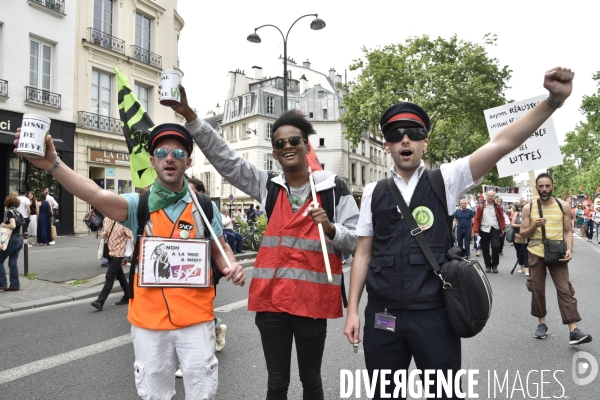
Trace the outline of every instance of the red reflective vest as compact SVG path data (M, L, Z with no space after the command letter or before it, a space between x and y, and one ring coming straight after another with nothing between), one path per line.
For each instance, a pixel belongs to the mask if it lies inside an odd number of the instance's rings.
M128 319L131 324L143 328L155 330L171 330L189 326L214 319L213 303L215 295L214 287L204 288L186 288L166 287L162 288L138 286L139 280L137 272L135 278L135 297L129 302ZM176 221L171 221L164 211L160 210L150 213L150 220L152 224L152 236L161 237L180 238L179 220L194 224L193 211L193 202L190 202ZM198 227L194 226L189 232L190 237L197 237ZM144 236L148 236L145 230Z
M264 312L284 312L294 315L315 318L342 318L341 290L342 272L341 256L328 242L327 247L332 274L332 283L328 282L318 228L309 214L302 216L309 206L310 202L305 203L295 214L288 200L286 190L281 190L275 205L256 260L249 292L248 307L249 311ZM321 201L320 194L317 194L318 201Z

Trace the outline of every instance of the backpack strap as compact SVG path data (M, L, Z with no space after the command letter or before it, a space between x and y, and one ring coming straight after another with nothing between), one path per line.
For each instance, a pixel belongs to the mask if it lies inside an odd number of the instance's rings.
M145 192L139 195L139 201L137 213L138 227L137 232L137 236L132 256L129 274L129 295L132 300L134 298L135 276L135 270L139 261L139 247L140 238L143 236L145 227L149 219L149 213L148 204L149 192Z
M269 173L267 182L266 186L267 190L267 195L265 207L265 212L268 220L270 217L274 208L281 186L277 184L272 181L277 174ZM248 215L248 219L250 219L250 215Z
M196 196L201 207L208 220L212 222L214 216L213 213L212 201L209 196L203 193L196 192ZM205 238L210 238L210 232L206 226L206 224L202 218L202 220L204 227Z
M387 186L387 178L378 181L374 189L372 194L371 205L371 212L373 215L375 208L375 206L381 195Z
M453 216L448 215L446 191L441 169L426 169L427 177L434 193L438 199L443 205L446 210L446 222L448 226L450 233L450 238L452 238L452 234Z

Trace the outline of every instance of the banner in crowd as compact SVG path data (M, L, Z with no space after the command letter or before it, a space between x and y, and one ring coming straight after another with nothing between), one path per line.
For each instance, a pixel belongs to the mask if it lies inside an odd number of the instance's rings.
M552 118L550 116L523 144L500 160L497 164L499 177L504 177L546 168L562 164L562 158ZM545 101L546 95L536 97L511 103L483 111L485 118L490 138L491 140L504 128L530 111L540 102Z
M522 198L521 187L501 187L485 185L482 185L483 194L485 200L485 194L490 191L494 191L498 197L500 197L504 203L519 202L520 198Z

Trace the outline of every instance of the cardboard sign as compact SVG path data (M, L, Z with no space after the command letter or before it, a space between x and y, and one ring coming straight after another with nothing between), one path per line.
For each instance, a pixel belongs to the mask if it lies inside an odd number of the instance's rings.
M141 251L139 271L139 286L148 287L196 287L205 288L211 286L210 266L211 266L209 253L210 245L210 240L202 239L190 239L186 240L154 237L141 237Z
M506 203L514 202L518 202L522 196L521 193L520 187L499 187L495 186L483 185L482 188L484 196L490 191L494 191L497 196L501 198L503 202L508 202Z
M562 164L562 158L555 129L551 116L546 122L528 138L523 144L500 160L497 164L499 177L505 177L539 169L543 169ZM484 111L490 139L494 138L501 130L530 111L540 102L545 101L546 95L536 97L507 104Z

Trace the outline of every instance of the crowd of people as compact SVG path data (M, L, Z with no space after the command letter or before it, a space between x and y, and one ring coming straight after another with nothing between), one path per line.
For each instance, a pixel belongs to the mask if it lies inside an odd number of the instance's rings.
M522 271L531 271L526 284L532 295L531 314L539 320L534 336L540 340L547 336L545 281L547 267L557 288L563 324L569 326L569 344L585 344L593 339L576 326L581 319L565 267L572 256L572 221L565 217L571 210L552 196L552 177L543 173L535 180L541 203L513 203L509 212L491 191L475 210L469 210L463 195L481 183L484 175L503 157L526 140L570 96L574 73L560 66L544 74L544 85L550 96L470 155L432 170L425 169L423 158L428 146L431 122L426 110L408 101L392 104L381 116L380 126L384 137L384 149L393 159L389 180L370 183L364 189L360 211L345 183L330 171L309 171L306 156L313 150L308 139L315 132L311 122L295 111L284 112L272 125L272 156L282 166L279 174L263 170L237 154L209 124L201 120L188 104L185 88L180 86L181 104L172 108L188 122L184 125L160 124L148 136L149 159L157 177L144 202L137 193L118 195L100 188L91 180L77 174L60 160L48 135L45 158L27 160L53 175L63 188L99 209L107 217L103 231L109 242L109 259L120 259L122 240L133 240L135 248L130 281L121 280L122 270L116 265L104 287L111 288L116 276L125 290L120 304L128 303L135 357L135 383L141 398L172 398L178 357L187 398L214 398L218 384L218 334L224 327L214 314L215 287L176 287L140 284L140 238L163 237L178 243L210 237L211 274L243 287L246 277L243 269L235 260L234 253L242 251L227 208L220 211L212 204L214 215L209 227L198 217L197 184L184 176L195 143L222 177L260 203L246 212L235 208L231 217L252 221L267 211L269 221L254 265L248 297L248 310L255 313L255 323L261 338L267 376L266 398L287 399L292 359L292 343L296 345L298 368L304 398L324 399L321 371L328 320L342 317L345 288L342 266L348 254L353 254L346 320L343 331L352 347L363 342L366 367L371 378L380 370L408 370L413 358L419 370L432 370L447 377L462 369L461 339L451 327L439 278L429 268L414 235L423 235L440 261L454 243L451 232L455 228L456 242L470 253L471 239L481 247L475 257L482 255L487 273L496 273L507 228L520 230L513 240ZM548 262L540 248L546 229L551 240L564 239L566 248L559 267ZM413 214L418 210L431 222L416 233L411 231L396 203L397 190ZM438 197L434 191L433 176L440 173L447 198ZM359 313L359 302L365 288L368 297L362 325ZM38 223L49 207L38 198ZM323 204L332 192L335 200L331 214ZM101 310L106 298L105 290L92 305ZM314 182L318 205L312 202L310 179ZM438 378L432 377L428 391L436 393ZM375 398L386 397L375 379ZM326 240L326 260L321 249L321 238ZM114 227L124 227L117 238ZM447 222L454 212L454 223Z

